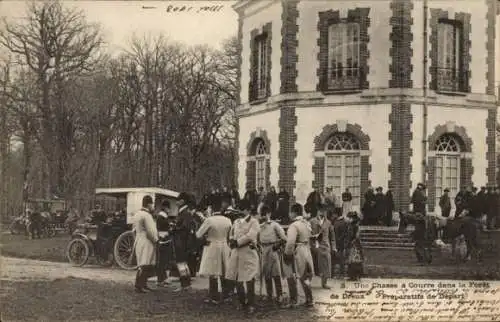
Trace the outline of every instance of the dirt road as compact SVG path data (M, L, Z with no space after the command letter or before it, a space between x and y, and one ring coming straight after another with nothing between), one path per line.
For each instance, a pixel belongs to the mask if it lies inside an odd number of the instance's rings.
M62 263L5 257L0 257L1 277L2 280L51 280L71 277L95 280L112 281L120 283L131 283L135 275L135 271L130 271L89 266L87 267L74 267L67 263Z

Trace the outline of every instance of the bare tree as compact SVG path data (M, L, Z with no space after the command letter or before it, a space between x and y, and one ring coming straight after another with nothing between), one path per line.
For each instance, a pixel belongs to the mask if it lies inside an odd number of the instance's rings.
M68 95L65 88L67 81L73 77L92 71L95 65L99 60L99 50L102 43L102 39L99 27L87 22L82 12L66 8L58 1L33 2L28 7L24 21L15 22L4 20L0 33L0 43L16 58L17 62L28 67L36 76L37 80L36 85L38 96L36 100L41 119L41 124L38 140L43 151L50 163L51 174L47 177L51 180L51 192L65 193L67 174L69 166L74 138L74 126L72 118L74 114L66 103Z

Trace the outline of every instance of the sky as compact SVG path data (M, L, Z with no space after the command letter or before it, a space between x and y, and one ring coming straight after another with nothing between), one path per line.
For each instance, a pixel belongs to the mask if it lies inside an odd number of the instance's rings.
M212 47L219 47L222 41L237 34L237 15L231 7L236 1L63 1L63 5L73 7L83 11L89 22L99 23L104 33L108 48L112 53L127 48L130 40L134 34L140 37L144 35L157 35L162 34L170 40L183 42L188 45L206 44ZM0 15L9 19L19 19L25 16L26 2L13 0L0 1ZM218 11L210 12L199 11L204 6L222 6ZM186 6L186 12L174 12L175 7L180 8ZM187 11L190 6L191 10Z

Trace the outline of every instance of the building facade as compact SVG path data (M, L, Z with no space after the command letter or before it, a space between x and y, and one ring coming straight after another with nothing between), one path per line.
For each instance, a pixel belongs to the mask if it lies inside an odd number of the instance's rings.
M496 185L496 138L497 108L495 94L495 61L500 61L495 52L495 35L498 5L496 0L458 1L438 0L307 1L289 0L250 1L243 0L233 6L239 16L238 34L240 49L238 128L238 184L240 191L273 186L285 188L296 201L303 203L313 188L333 187L337 195L349 188L354 198L354 207L358 209L363 202L363 195L369 185L392 190L397 209L408 209L411 192L420 181L428 186L429 210L433 212L444 188L450 188L452 196L464 185Z

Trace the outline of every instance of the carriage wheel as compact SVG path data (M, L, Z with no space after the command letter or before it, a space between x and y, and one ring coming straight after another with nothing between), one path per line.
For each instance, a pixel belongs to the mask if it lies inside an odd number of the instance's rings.
M67 248L66 254L69 261L72 265L77 266L81 266L85 265L89 258L90 254L90 250L88 245L86 241L80 238L77 238L70 241Z
M135 237L133 231L126 231L119 236L116 240L114 246L114 255L115 261L120 267L124 269L131 270L136 269L137 266L134 251L134 247Z

